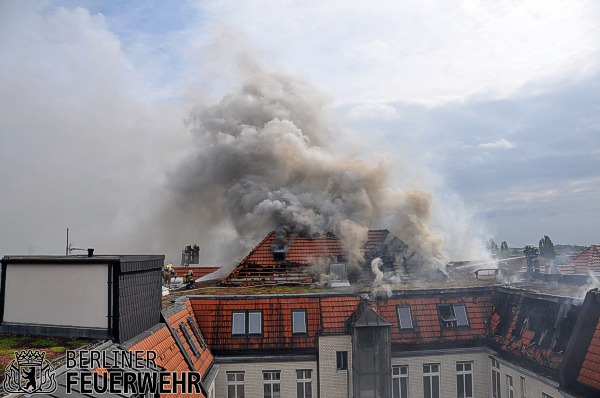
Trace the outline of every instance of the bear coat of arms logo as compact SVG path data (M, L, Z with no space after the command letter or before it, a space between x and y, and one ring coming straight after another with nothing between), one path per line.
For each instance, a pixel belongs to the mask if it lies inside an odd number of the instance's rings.
M5 370L5 378L3 386L5 391L11 393L50 393L55 391L57 387L57 383L55 377L55 370L52 364L45 357L46 353L42 351L32 350L23 350L14 353L15 359L9 363Z

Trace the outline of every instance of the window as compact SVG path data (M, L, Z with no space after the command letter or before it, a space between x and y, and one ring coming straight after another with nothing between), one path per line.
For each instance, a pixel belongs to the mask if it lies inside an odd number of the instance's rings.
M514 389L513 380L512 376L507 375L507 388L508 398L515 398L514 395Z
M262 334L262 313L259 311L238 311L232 313L232 335L258 335Z
M346 371L348 368L348 352L346 351L337 351L336 354L336 367L337 371Z
M438 313L443 327L446 328L465 327L469 325L465 304L439 304L438 307Z
M408 398L408 366L404 365L400 366L392 366L392 384L393 398Z
M522 377L520 378L521 394L521 398L526 398L526 381L524 377Z
M263 374L264 398L280 398L280 371L264 371Z
M196 345L188 331L186 327L184 322L180 322L179 326L181 331L185 338L192 351L196 357L199 357L200 355L199 351Z
M312 370L297 370L297 398L312 398L312 378L311 380Z
M409 329L413 329L413 327L410 308L409 306L398 306L397 309L398 318L399 322L399 326L401 330Z
M440 364L424 364L423 367L423 378L424 394L424 398L440 398Z
M332 281L346 281L347 279L346 267L346 263L331 263L330 265L329 274L330 278L331 276Z
M491 366L492 398L501 398L500 373L500 365L498 360L494 358L491 358Z
M456 362L457 388L457 398L473 398L473 362Z
M200 331L197 325L190 316L189 318L188 316L187 321L189 326L196 338L199 343L201 348L204 349L206 348L206 343L201 332Z
M227 372L227 398L245 398L244 383L244 372Z
M293 335L294 334L306 334L307 332L306 314L306 310L301 309L299 310L292 310Z

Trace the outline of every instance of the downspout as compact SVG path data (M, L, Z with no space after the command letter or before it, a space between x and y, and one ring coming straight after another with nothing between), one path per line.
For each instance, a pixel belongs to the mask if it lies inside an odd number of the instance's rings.
M107 319L107 335L112 335L113 314L112 301L112 289L113 285L112 281L113 275L112 276L113 271L113 267L112 263L108 263L108 273L107 278L108 292L107 296L108 300L107 312L108 310Z

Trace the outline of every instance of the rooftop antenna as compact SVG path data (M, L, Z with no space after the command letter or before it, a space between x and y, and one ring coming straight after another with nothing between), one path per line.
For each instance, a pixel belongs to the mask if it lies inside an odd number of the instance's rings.
M93 253L93 249L89 248L87 249L72 247L72 245L69 241L69 228L66 229L67 241L66 250L65 254L66 256L70 255L73 251L87 251L89 256L91 257Z

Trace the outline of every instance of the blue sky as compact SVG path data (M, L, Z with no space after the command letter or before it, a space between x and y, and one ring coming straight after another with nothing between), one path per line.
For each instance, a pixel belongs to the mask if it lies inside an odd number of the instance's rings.
M75 246L96 246L101 252L138 251L147 247L130 238L141 221L150 219L156 193L164 194L165 181L194 144L185 121L197 102L216 100L240 82L235 75L236 52L249 51L275 71L301 76L326 94L344 134L336 138L334 150L370 160L385 157L393 164L397 186L418 186L434 193L435 209L431 224L451 237L458 230L520 246L549 235L555 243L599 244L600 236L600 3L593 1L383 1L329 2L307 1L6 1L0 2L0 92L0 153L2 157L0 205L0 253L6 254L63 252L65 227L71 227Z

